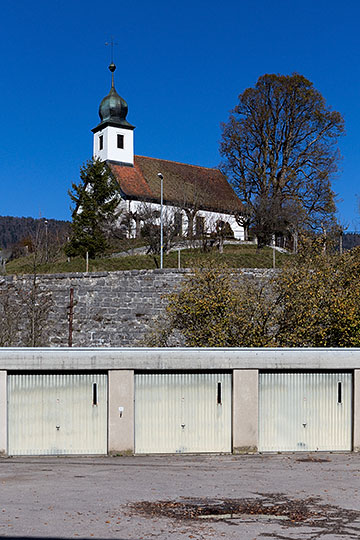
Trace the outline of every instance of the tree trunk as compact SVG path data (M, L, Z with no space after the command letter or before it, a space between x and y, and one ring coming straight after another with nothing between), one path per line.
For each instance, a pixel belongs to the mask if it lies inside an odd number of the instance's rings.
M271 244L271 236L269 233L263 232L259 232L257 235L257 248L260 249L261 249Z
M219 238L219 243L218 247L220 255L221 254L223 254L224 248L224 237L221 235Z
M298 232L296 231L293 236L293 253L297 254L298 250Z
M140 216L136 215L135 218L135 237L136 239L140 238L141 228L141 223Z
M187 236L190 239L192 239L194 235L194 214L188 211L186 211L187 219L188 219Z

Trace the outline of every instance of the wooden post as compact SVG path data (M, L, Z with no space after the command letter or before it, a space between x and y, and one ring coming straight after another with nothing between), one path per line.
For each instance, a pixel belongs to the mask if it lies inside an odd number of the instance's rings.
M275 249L276 239L274 234L272 238L273 250L273 267L275 270L276 266L276 251Z
M68 345L70 347L72 347L73 329L73 317L74 297L74 289L70 287L70 294L69 313L69 326Z

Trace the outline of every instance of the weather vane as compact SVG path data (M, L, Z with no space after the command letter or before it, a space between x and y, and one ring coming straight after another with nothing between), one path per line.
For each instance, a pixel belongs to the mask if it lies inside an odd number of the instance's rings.
M106 46L110 46L111 48L111 64L113 64L114 48L117 44L118 43L114 41L114 37L112 36L110 36L110 41L105 43Z

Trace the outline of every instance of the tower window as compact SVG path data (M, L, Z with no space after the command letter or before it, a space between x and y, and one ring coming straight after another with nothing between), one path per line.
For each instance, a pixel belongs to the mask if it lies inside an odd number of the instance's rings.
M120 134L117 134L117 148L122 149L124 148L124 135Z
M99 150L103 150L103 135L100 135L99 138Z

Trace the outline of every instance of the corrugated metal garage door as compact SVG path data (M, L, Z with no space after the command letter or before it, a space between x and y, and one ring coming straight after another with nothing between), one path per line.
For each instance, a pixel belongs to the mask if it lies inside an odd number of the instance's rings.
M107 454L107 374L18 374L8 376L8 455L47 455L70 454Z
M261 373L259 379L259 451L330 451L351 450L352 442L352 375L348 373Z
M135 453L162 453L231 452L231 374L185 374L136 374L135 379Z

